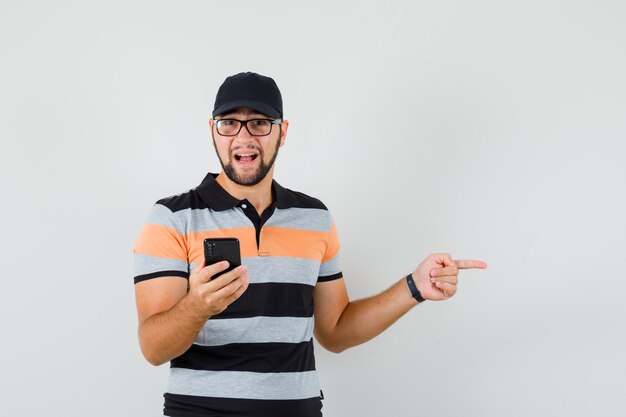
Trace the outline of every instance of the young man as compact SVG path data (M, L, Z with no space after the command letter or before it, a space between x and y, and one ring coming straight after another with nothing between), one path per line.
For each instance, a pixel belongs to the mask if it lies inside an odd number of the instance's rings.
M274 163L279 150L285 143L289 125L283 118L282 99L278 87L271 78L248 72L228 77L218 91L210 125L214 146L222 166L220 174L208 174L199 186L185 193L160 200L154 206L135 246L135 284L139 323L139 340L144 357L155 366L171 361L170 379L165 398L164 414L173 417L230 415L268 417L321 416L321 393L315 370L312 336L326 349L338 352L370 340L423 300L445 300L456 293L458 270L468 268L486 268L485 262L469 260L453 260L449 254L431 254L410 274L385 291L373 297L354 301L348 299L339 260L339 243L335 225L326 207L317 199L283 188L273 180ZM228 262L204 265L203 240L211 237L236 237L241 243L242 265L213 279L214 275L228 268Z

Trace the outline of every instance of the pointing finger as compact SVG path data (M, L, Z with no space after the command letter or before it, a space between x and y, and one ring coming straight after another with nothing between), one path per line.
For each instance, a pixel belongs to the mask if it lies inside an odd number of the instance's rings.
M479 260L455 260L454 263L459 269L486 269L488 265L484 262Z

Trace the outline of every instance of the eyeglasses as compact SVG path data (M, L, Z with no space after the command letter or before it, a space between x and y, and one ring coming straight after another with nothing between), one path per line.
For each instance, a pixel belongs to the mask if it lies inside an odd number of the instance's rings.
M237 136L244 125L251 136L266 136L270 134L273 125L282 123L282 119L252 119L243 121L235 119L217 119L215 123L218 134L225 136Z

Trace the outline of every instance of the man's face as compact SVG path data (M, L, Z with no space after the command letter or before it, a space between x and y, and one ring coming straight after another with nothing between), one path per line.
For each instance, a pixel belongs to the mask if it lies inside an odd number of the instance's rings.
M283 145L286 133L287 124L273 126L270 134L266 136L252 136L243 125L237 136L223 136L218 133L215 124L211 119L210 123L214 146L223 169L228 178L237 184L247 186L255 185L262 181L272 169L278 153L279 148ZM243 108L216 117L216 120L223 119L234 119L242 121L254 119L271 119L271 118L247 108Z

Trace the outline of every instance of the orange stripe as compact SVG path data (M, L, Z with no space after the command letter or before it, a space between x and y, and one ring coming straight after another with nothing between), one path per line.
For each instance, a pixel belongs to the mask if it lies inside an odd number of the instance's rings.
M146 255L153 256L176 259L187 261L186 244L184 237L176 230L162 225L152 224L145 224L142 229L138 238L135 244L134 251Z
M323 263L329 260L334 258L339 252L340 246L337 229L335 223L333 223L329 234L328 239L326 251L322 260Z
M301 230L274 226L265 226L262 230L260 241L261 246L259 252L260 256L280 256L304 258L320 262L323 258L326 248L326 243L328 239L328 233L326 232Z
M303 258L320 262L324 262L335 257L339 251L336 227L332 225L330 232L312 231L295 229L273 226L264 226L261 235L261 247L257 251L255 229L251 226L247 227L198 232L191 232L184 236L173 229L162 225L152 224L145 224L135 245L135 252L147 255L183 260L193 264L204 260L203 240L207 238L236 237L240 241L242 257L266 256L279 256Z

